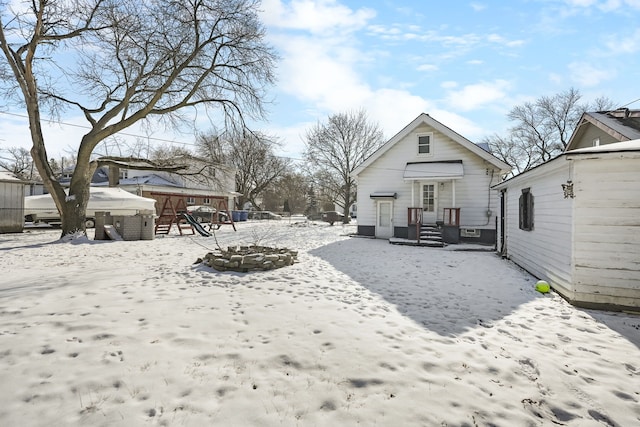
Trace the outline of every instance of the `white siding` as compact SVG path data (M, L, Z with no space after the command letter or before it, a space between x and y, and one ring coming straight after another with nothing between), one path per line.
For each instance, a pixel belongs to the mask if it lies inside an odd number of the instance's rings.
M0 181L0 233L9 232L20 232L23 230L24 220L24 184L19 181L12 182L4 181Z
M612 303L621 305L640 306L640 158L594 158L581 160L578 156L574 162L575 186L576 193L575 242L574 248L575 270L574 278L575 290L580 294L579 299L591 302Z
M364 170L358 175L358 224L364 226L375 226L376 203L369 195L374 192L396 192L398 197L394 202L393 222L395 227L407 227L407 208L421 206L421 193L419 185L415 183L412 203L412 182L403 180L405 164L410 162L463 160L464 178L455 181L455 193L456 207L461 208L461 227L494 228L498 205L497 193L489 188L500 181L497 170L492 174L492 166L478 156L445 135L428 126L420 126L410 133ZM443 208L452 207L452 184L450 180L439 185L438 220L443 218ZM432 149L432 156L419 156L417 152L417 133L433 132ZM488 209L492 211L491 218L486 215Z
M572 216L574 199L569 198L565 199L561 184L570 179L570 163L560 159L555 163L541 166L535 174L527 179L516 179L506 190L506 247L508 257L535 276L549 281L557 288L570 295L573 291L571 283L572 269ZM527 231L519 229L519 199L524 188L529 188L534 198L533 218L534 224L533 230Z

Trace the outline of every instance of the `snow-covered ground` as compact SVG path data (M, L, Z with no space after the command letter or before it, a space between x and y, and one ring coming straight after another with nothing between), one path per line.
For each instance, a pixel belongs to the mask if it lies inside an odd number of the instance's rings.
M391 245L387 241L349 237L355 226L275 222L239 222L237 233L225 225L215 234L220 246L257 243L300 250L297 264L277 270L249 273L220 273L193 263L217 245L212 237L173 235L137 242L86 241L58 244L59 230L34 230L18 235L0 235L0 426L136 426L140 425L197 426L547 426L640 426L640 316L576 309L554 294L541 295L534 290L535 279L493 253Z

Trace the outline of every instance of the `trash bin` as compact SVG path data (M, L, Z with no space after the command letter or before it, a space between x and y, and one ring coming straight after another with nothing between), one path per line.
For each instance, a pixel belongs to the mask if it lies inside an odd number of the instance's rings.
M235 222L237 222L241 220L241 215L240 211L238 211L234 210L233 212L232 210L232 220Z
M248 216L249 212L245 210L239 211L240 213L240 221L246 221L248 220Z

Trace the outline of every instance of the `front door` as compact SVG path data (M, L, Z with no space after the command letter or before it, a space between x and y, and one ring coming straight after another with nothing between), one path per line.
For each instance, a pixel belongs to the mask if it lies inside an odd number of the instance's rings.
M393 202L389 201L378 201L377 205L376 238L383 238L387 239L393 236L393 219L392 221Z
M432 183L428 184L423 184L422 189L422 201L423 213L422 224L435 224L437 220L437 205L438 197L437 190L438 188L437 183Z

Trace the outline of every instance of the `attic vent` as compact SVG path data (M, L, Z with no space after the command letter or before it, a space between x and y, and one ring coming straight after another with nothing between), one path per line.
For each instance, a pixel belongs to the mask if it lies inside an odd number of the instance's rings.
M461 237L479 238L480 236L480 230L478 229L474 229L464 228L460 230L460 233Z

